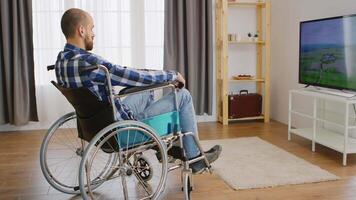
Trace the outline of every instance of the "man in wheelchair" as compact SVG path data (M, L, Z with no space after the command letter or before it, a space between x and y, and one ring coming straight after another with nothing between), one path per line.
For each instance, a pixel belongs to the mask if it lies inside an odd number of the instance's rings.
M131 86L144 86L173 81L177 82L179 86L184 86L185 81L180 73L171 71L159 71L139 70L110 63L99 56L88 52L93 49L93 41L94 37L93 28L94 26L92 17L85 11L78 9L69 9L62 15L61 24L62 31L67 40L64 50L58 54L57 60L55 66L56 77L59 85L66 88L76 88L83 87L87 88L101 101L106 102L110 101L104 85L106 78L102 69L98 68L90 71L84 74L79 73L81 69L92 66L102 65L106 67L110 73L111 83L114 86L122 86L126 87ZM175 106L172 101L172 93L168 94L155 102L153 100L153 95L149 92L133 94L122 100L118 98L114 99L116 107L116 120L139 120L144 119L168 112L172 111ZM177 91L177 100L179 108L180 124L183 133L187 132L191 132L197 135L198 133L194 109L189 91L182 87ZM200 155L199 149L192 136L185 136L183 140L185 153L188 159L192 159ZM216 145L204 153L209 163L214 162L219 156L221 152L221 146ZM202 172L207 166L203 159L189 165L194 174ZM179 159L180 155L175 152L173 147L168 153L174 157Z

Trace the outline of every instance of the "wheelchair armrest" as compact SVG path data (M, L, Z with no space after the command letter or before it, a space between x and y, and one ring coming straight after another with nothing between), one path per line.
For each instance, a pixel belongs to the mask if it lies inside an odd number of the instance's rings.
M170 82L163 82L165 83L156 84L147 86L131 87L127 87L123 89L119 92L119 96L122 96L134 93L142 92L143 91L150 90L163 87L171 86L172 87L176 87Z
M100 68L97 66L88 66L90 67L80 68L79 69L79 73L82 73L87 71L91 71Z
M95 70L93 69L98 69L98 67L96 66L92 66L88 67L82 68L79 69L79 73L86 71ZM55 65L51 65L47 66L47 71L50 71L55 69Z

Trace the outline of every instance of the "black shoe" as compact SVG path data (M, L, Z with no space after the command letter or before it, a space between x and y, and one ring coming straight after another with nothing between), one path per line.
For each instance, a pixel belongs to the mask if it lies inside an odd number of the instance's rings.
M219 157L222 151L222 147L220 145L216 145L214 146L210 149L208 151L204 152L207 159L210 164L217 160Z
M221 153L222 149L223 148L219 145L216 145L204 153L209 163L210 164L216 160L217 160ZM190 164L190 168L192 169L192 173L195 174L199 174L203 172L207 167L207 166L204 159L199 161L198 161L194 163Z

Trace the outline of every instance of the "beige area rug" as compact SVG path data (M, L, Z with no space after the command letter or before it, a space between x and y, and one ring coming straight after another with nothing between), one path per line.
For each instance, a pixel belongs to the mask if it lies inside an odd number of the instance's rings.
M240 189L263 188L283 185L309 183L336 180L340 178L312 164L257 137L247 137L245 138L200 141L205 149L209 148L215 144L220 144L222 147L222 152L220 158L212 164L212 168L215 174L219 175L223 180L233 188L237 190Z

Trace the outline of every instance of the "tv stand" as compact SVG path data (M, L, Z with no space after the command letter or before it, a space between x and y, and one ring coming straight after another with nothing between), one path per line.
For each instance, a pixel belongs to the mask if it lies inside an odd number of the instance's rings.
M317 92L333 95L349 98L351 98L356 97L356 94L354 93L349 93L342 90L332 90L322 89L317 87L309 88L311 87L307 88L310 85L308 85L305 87L305 91L306 90L314 92Z
M317 143L335 150L343 154L343 164L345 167L347 160L347 154L356 154L356 139L349 136L349 132L356 130L356 116L354 112L353 106L356 105L356 99L352 99L339 96L322 93L318 91L312 91L305 89L298 90L290 90L289 95L288 129L288 140L291 140L291 134L297 135L312 141L312 151L315 152L315 144ZM292 104L295 104L293 100L295 96L304 97L309 97L304 100L302 105L312 105L313 109L309 111L302 111ZM299 128L291 119L296 117L300 117L309 119L311 123ZM337 103L345 108L339 111L332 110L324 106L326 101L329 104ZM337 133L334 128L338 128Z

